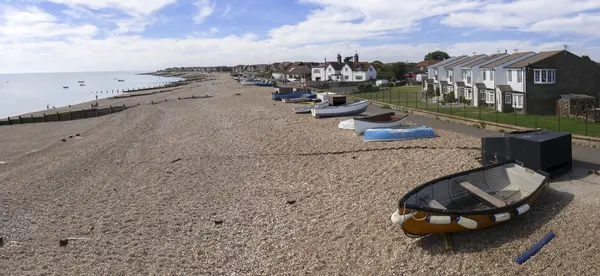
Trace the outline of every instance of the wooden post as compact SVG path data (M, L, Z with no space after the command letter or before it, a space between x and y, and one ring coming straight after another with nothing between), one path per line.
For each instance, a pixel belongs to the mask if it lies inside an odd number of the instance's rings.
M58 111L57 114L57 121L60 121L60 115Z
M34 123L35 123L33 114L31 114L31 122Z
M81 110L82 114L82 118L85 118L85 109L83 109Z
M109 114L112 114L112 106L109 106Z
M44 113L43 112L44 122L47 122L46 114Z
M18 116L19 120L19 124L22 124L22 120L21 116Z
M8 125L10 125L11 124L10 119L10 117L6 118L8 119Z
M95 110L95 117L98 117L98 107L96 107Z

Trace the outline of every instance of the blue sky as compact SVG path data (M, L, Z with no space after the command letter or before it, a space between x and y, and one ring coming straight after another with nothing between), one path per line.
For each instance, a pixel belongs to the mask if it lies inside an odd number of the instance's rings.
M333 59L338 51L347 56L358 50L362 60L401 61L420 61L428 51L443 50L452 55L479 53L493 54L497 51L537 51L562 49L565 43L572 52L600 60L600 35L595 28L600 25L600 0L427 0L413 1L391 0L247 0L0 0L0 48L4 58L0 60L0 72L92 71L97 70L153 70L174 66L202 66L268 63L280 61Z

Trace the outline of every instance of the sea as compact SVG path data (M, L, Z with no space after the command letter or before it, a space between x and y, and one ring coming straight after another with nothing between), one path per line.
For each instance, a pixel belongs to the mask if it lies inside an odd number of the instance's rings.
M123 93L123 90L154 87L181 80L180 78L139 75L145 72L79 72L77 73L35 73L13 74L0 74L0 118L4 118L31 112L39 111L54 107L61 107L94 100L113 96Z

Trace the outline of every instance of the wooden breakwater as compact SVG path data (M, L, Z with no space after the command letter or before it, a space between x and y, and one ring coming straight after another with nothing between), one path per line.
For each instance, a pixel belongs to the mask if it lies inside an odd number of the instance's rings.
M141 91L153 90L163 88L168 88L177 87L189 84L193 82L194 81L186 81L188 80L184 81L175 82L159 86L153 87L144 87L136 89L131 89L123 90L124 93L138 92Z
M123 111L129 108L137 106L137 105L129 106L124 105L120 106L111 106L103 108L96 108L76 110L72 110L64 112L44 113L43 116L35 116L32 114L28 116L9 117L6 119L0 121L0 126L5 125L25 124L32 123L37 123L52 122L65 121L89 118L97 117L119 112Z
M32 114L29 116L24 116L10 117L0 120L0 126L7 125L11 125L35 123L55 122L81 119L98 117L120 112L140 105L139 103L132 105L111 105L107 107L76 110L72 110L61 112L51 112L45 113L41 116L35 116ZM188 97L179 97L175 100L198 99L209 98L213 96L197 96L193 95ZM168 102L168 98L163 100L151 101L145 104L149 105L153 105L165 102Z

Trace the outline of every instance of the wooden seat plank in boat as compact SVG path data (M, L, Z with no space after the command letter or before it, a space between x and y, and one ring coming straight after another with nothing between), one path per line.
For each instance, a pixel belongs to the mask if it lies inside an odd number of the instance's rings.
M470 183L466 181L460 181L458 184L472 193L497 207L502 207L506 206L506 203L499 199L489 194Z
M447 210L447 208L439 202L433 198L429 195L426 195L421 197L421 199L425 201L430 207L440 209Z

